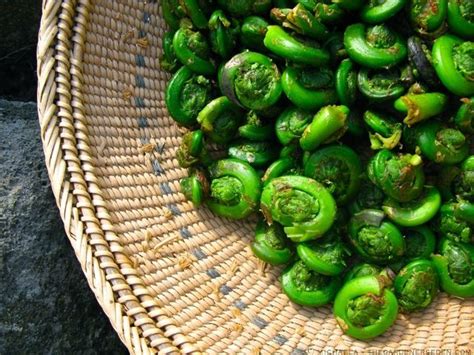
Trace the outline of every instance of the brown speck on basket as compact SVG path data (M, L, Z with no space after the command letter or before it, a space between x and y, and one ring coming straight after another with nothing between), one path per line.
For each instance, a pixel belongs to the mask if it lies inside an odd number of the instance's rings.
M261 351L261 347L256 347L251 350L251 354L258 355L259 355Z
M128 31L122 35L122 41L126 43L127 43L135 36L135 32L134 30L130 30Z
M132 265L133 269L137 269L137 268L139 264L137 258L134 257L130 257L131 262L132 260Z
M137 45L142 48L147 48L149 46L149 42L147 37L142 37L137 40Z
M133 95L133 94L130 89L127 88L123 90L122 95L123 99L127 100L131 100L130 99Z
M232 307L231 310L232 315L235 317L239 317L243 314L242 313L238 308L234 307Z
M140 147L140 151L142 154L151 153L155 150L156 144L152 143L148 143L146 144L145 144Z
M193 262L194 261L192 256L189 252L185 252L184 254L178 256L177 260L178 264L182 271L190 267Z
M244 327L241 323L235 323L232 327L232 331L239 332L239 333L243 331Z
M239 268L239 265L236 259L234 259L231 264L228 270L228 274L233 275L236 273Z
M165 218L169 220L173 218L173 214L171 210L165 207L164 210L163 214Z
M220 285L219 285L215 283L213 283L212 290L213 295L218 299L216 300L220 300L222 297L221 293L220 292Z
M262 276L265 276L266 274L266 269L268 265L268 264L261 260L258 260L257 262L257 266L259 271Z
M300 335L298 336L304 337L306 333L305 328L302 326L299 327L295 329L295 334Z
M144 234L144 251L147 252L150 248L150 244L152 237L152 235L150 231L148 229Z

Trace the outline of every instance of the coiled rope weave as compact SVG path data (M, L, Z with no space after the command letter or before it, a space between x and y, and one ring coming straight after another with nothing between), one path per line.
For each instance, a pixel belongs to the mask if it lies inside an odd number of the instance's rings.
M265 267L252 256L247 245L253 234L252 222L233 222L215 217L205 208L196 210L179 192L179 179L187 173L177 165L175 154L182 132L168 116L164 102L164 91L169 75L159 69L160 42L166 29L158 1L118 0L44 0L38 47L38 107L43 145L51 183L66 231L91 288L121 339L130 351L137 354L162 353L284 353L300 354L339 350L366 352L377 350L474 350L474 302L441 296L428 310L408 316L401 315L393 328L384 335L368 343L357 341L342 335L328 307L309 309L291 304L278 285L279 269Z

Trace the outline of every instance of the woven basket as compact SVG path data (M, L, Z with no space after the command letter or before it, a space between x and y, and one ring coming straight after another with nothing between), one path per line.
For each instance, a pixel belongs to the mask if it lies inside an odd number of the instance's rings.
M348 350L363 352L378 350L414 350L455 349L474 350L474 302L450 298L443 294L429 309L409 316L400 316L393 328L384 335L370 342L361 342L342 335L329 308L309 309L292 304L280 290L277 268L264 268L252 255L247 246L253 235L253 222L233 222L213 216L206 208L196 209L179 193L179 180L187 174L177 163L175 155L182 131L169 117L164 104L164 91L169 75L159 69L159 58L165 26L158 1L120 0L44 0L38 48L38 104L42 138L49 176L66 231L93 292L123 342L132 353L189 353L203 351L211 353L317 353L321 351Z

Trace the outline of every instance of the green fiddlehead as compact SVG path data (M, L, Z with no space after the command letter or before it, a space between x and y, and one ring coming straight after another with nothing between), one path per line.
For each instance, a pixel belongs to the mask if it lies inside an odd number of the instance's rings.
M282 273L281 280L282 288L286 295L294 302L301 305L313 307L318 307L327 304L333 300L340 286L340 281L336 278L332 278L318 273L310 269L301 261L297 261L293 266Z
M229 98L235 104L253 110L262 110L275 104L278 100L282 92L279 70L269 57L256 52L245 51L232 57L219 71L219 85L223 94Z
M433 263L439 275L441 288L447 293L461 298L474 297L474 251L472 245L454 242L450 240L444 239L440 242L439 254L432 256Z
M278 157L279 151L278 146L268 141L261 141L263 142L242 140L233 143L229 147L228 152L229 156L247 162L251 165L258 168L267 166Z
M388 150L382 149L369 161L368 168L368 176L372 182L380 188L390 197L399 202L407 202L416 198L422 193L425 180L425 176L422 167L422 159L417 155L405 154L397 155Z
M350 201L358 191L360 186L360 177L362 173L362 164L357 154L349 147L342 145L335 145L318 150L312 154L306 162L304 172L306 176L310 177L324 185L328 191L332 194L338 204L342 205Z
M179 124L190 127L196 125L196 117L201 110L212 98L212 85L210 80L203 76L194 73L184 65L175 74L169 82L166 90L165 99L168 111L173 119Z
M397 227L390 222L384 220L384 212L377 210L363 210L352 217L349 223L348 231L350 241L357 253L367 260L379 264L387 264L401 258L405 252L405 242L401 233Z
M274 223L268 226L264 220L259 220L256 227L255 235L255 239L251 245L251 249L255 256L267 263L274 265L284 264L290 261L293 254L292 250L290 248L290 243L283 230L282 226L277 223Z
M388 278L377 276L364 276L352 280L346 283L341 289L337 295L334 304L334 314L339 325L345 334L349 335L357 339L365 340L373 338L383 333L395 322L398 311L398 305L397 298L389 288L390 284Z
M283 225L285 232L292 241L299 242L315 239L322 236L325 232L329 230L333 223L336 215L336 205L334 199L326 189L319 183L312 179L300 176L283 176L271 180L265 187L262 194L261 203L261 209L268 223L276 221Z
M197 116L197 121L201 126L202 131L213 141L220 144L224 144L229 142L236 137L240 125L243 119L243 112L240 107L234 104L226 97L222 96L211 101L201 110Z
M364 113L364 120L366 124L370 129L369 133L369 137L371 144L371 149L377 150L382 149L388 149L390 150L396 147L399 143L402 136L402 125L401 123L386 115L378 113L369 110Z
M346 259L349 254L349 250L345 247L341 241L337 241L322 243L318 240L314 241L301 243L297 244L297 251L298 255L308 268L319 273L324 275L335 276L341 274L344 270L346 266Z
M248 163L235 159L224 159L218 161L209 168L210 180L210 197L206 202L211 211L220 216L235 219L241 219L246 217L257 210L261 192L261 186L260 179L256 172Z
M457 211L460 205L456 202L451 202L441 206L438 221L438 226L439 234L444 237L450 240L457 242L464 242L466 243L473 242L474 234L474 225L468 221L460 217Z
M344 34L344 44L350 58L354 61L363 66L375 69L391 67L398 64L407 58L407 47L405 41L395 32L385 25L378 25L366 27L363 23L357 23L347 27Z
M303 150L308 151L312 151L319 147L322 144L327 144L336 141L344 135L347 129L347 118L349 114L349 110L346 106L340 105L342 106L327 106L322 108L314 117L311 123L305 129L300 139L300 145Z
M229 58L237 45L238 36L240 31L239 23L235 20L227 18L222 10L216 10L211 15L208 26L210 31L209 36L212 51L223 58Z
M431 261L424 259L418 259L411 262L401 269L394 281L394 288L401 310L405 312L412 312L420 310L429 306L438 294L439 284L438 274Z
M304 131L309 124L313 118L313 114L305 110L294 107L290 107L283 112L277 119L275 126L276 133L277 137L281 144L286 145L299 141Z

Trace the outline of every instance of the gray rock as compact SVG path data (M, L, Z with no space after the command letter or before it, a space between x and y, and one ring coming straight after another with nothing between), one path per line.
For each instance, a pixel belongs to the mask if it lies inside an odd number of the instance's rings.
M118 338L89 288L64 231L53 197L44 163L35 104L12 102L0 100L0 354L19 354L28 353L63 354L67 353L78 354L126 353L126 350Z

